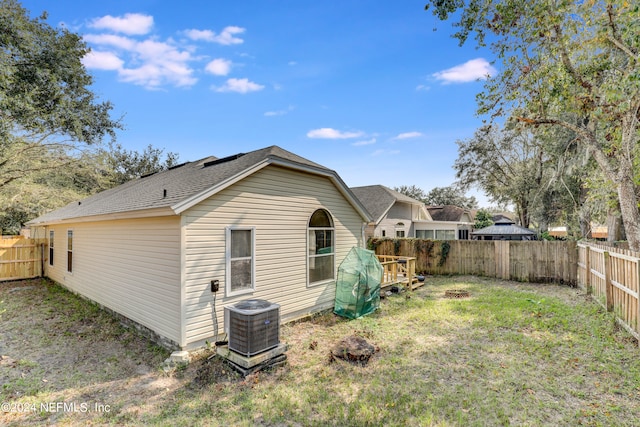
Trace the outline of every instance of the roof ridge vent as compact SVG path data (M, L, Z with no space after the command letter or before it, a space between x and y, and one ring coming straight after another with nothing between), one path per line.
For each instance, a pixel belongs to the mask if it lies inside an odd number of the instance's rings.
M183 162L185 163L178 164L161 170L148 173L141 175L140 178L144 178L160 173L165 171L172 170L179 168L185 165L190 162Z
M239 153L237 154L218 159L203 163L203 167L207 167L219 164L224 163L235 160L245 155L247 153Z

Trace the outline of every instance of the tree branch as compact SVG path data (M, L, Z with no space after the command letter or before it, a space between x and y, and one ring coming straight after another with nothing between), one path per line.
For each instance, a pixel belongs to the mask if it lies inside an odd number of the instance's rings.
M577 71L573 65L570 59L565 45L562 40L562 31L561 26L557 24L553 27L556 34L557 42L560 49L560 56L563 64L569 73L579 85L586 89L591 90L592 86L590 83L583 79L581 75Z
M638 60L637 54L630 48L625 44L620 36L616 25L614 19L613 7L611 4L607 4L607 9L608 25L611 30L611 34L607 34L607 39L630 58L634 61Z

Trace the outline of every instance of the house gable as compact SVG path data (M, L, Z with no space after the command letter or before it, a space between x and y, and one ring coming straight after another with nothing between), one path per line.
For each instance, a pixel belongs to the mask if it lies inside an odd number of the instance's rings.
M331 179L272 164L183 211L185 243L184 257L185 275L185 339L188 346L196 346L215 335L217 323L219 335L223 333L222 327L224 321L222 307L247 298L265 299L280 304L282 320L290 320L312 311L332 307L335 295L335 281L318 285L307 285L308 253L308 226L311 215L318 209L324 209L331 215L335 229L335 269L353 246L363 246L361 231L363 221L356 209L346 200ZM225 293L225 230L229 227L251 227L255 234L255 291L239 296L230 296ZM220 291L215 295L210 292L210 280L220 280Z

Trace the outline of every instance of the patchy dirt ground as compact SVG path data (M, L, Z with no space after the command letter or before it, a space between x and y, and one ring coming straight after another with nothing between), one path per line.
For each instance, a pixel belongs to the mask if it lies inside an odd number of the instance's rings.
M0 411L0 424L38 424L66 419L66 423L81 425L96 416L108 418L109 412L116 409L119 414L130 412L134 418L136 413L161 402L178 389L190 384L197 386L206 382L221 380L242 380L224 364L206 362L207 352L202 353L199 360L183 371L168 374L161 370L162 362L168 357L169 352L151 343L134 330L123 325L107 313L44 279L0 283L0 324L0 401L12 405Z
M579 338L579 328L569 334L553 322L563 317L555 298L570 307L587 304L587 298L581 290L550 284L517 283L466 276L453 278L427 278L428 284L414 293L387 298L376 315L354 322L331 315L320 315L308 321L283 325L280 336L289 345L288 366L242 378L207 349L195 354L189 367L166 373L161 366L169 354L94 305L43 279L0 283L0 415L0 425L188 425L303 425L343 419L343 425L378 424L384 420L407 425L457 425L467 421L497 423L495 414L503 410L501 425L528 420L530 425L573 425L578 416L583 425L601 425L612 419L614 425L639 425L627 422L640 397L637 381L637 342L623 333L604 344L604 338ZM329 365L328 352L337 341L353 333L380 347L367 366L354 369L341 360ZM487 303L486 286L505 308L518 301L522 309L515 326L503 323L500 316L487 316L494 309L445 298L446 289L470 289L469 303ZM353 400L377 403L357 409ZM463 408L447 403L458 399L465 401ZM475 318L477 310L483 310L486 317ZM580 313L577 323L590 321ZM541 303L531 301L532 292ZM415 372L423 376L416 382ZM514 290L524 295L513 297ZM500 295L508 291L509 299Z

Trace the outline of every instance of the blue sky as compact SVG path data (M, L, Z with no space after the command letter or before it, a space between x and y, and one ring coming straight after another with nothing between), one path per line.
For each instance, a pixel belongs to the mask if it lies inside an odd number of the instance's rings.
M118 142L128 149L143 150L148 144L178 153L181 161L195 160L211 155L219 157L276 145L337 171L349 186L380 184L388 186L415 185L427 191L434 187L450 185L455 178L452 166L457 156L456 140L471 137L482 121L475 114L475 96L482 88L482 78L495 72L490 51L458 46L449 23L440 22L424 9L424 0L386 1L302 1L298 0L196 1L169 2L157 0L71 1L23 0L23 4L34 17L46 9L50 25L62 25L82 35L93 51L83 61L95 79L94 90L102 99L114 102L116 116L122 116L126 129L118 133Z

